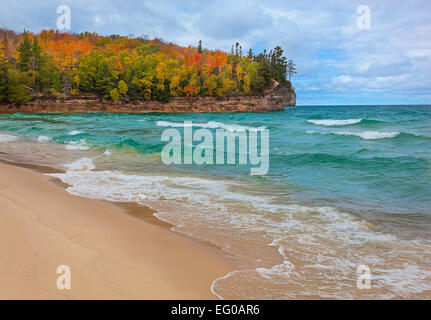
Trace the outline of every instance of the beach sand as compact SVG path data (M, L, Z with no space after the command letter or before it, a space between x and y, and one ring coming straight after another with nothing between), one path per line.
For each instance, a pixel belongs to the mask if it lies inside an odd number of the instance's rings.
M229 261L219 249L173 232L166 225L153 218L150 208L134 205L118 205L108 202L72 196L54 179L28 169L0 162L0 299L216 299L210 291L211 281L233 270ZM71 268L71 290L57 290L57 268L62 264Z

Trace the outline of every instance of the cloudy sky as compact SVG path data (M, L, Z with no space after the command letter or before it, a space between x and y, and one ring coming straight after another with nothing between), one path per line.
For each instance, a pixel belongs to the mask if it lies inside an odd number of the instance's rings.
M115 34L156 37L184 45L196 45L201 38L205 48L230 50L231 45L238 41L242 44L244 53L250 46L256 52L279 44L286 50L287 56L295 61L299 72L294 82L298 95L298 104L431 104L431 96L431 1L427 0L274 0L259 1L251 0L165 0L94 0L90 1L78 0L71 1L65 0L0 0L0 26L19 31L25 29L37 32L44 28L57 28L57 6L64 4L71 8L71 32L94 31L104 35ZM358 28L358 19L363 20L357 10L360 5L369 6L371 15L371 25L369 29Z

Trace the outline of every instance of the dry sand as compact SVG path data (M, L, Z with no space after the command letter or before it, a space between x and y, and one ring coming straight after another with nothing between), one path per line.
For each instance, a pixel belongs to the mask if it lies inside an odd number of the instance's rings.
M51 178L27 169L0 163L0 299L213 299L217 298L209 291L213 280L233 270L232 266L220 250L173 232L164 226L144 221L142 217L152 220L152 212L148 208L128 205L119 206L108 202L76 197L69 194ZM58 290L56 284L58 275L56 272L59 265L68 265L71 269L71 290Z

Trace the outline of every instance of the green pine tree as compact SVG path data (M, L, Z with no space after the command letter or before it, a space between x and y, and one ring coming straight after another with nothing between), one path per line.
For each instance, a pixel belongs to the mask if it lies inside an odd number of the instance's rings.
M38 71L40 67L41 59L41 53L42 49L39 44L37 38L34 38L33 44L32 47L32 60L31 62L32 66L32 70Z
M251 47L248 52L247 59L248 57L251 61L253 58L253 53Z
M4 59L0 56L0 102L7 102L9 74L9 63Z
M23 40L17 48L19 55L17 64L18 68L21 72L26 72L29 70L32 57L32 44L28 37L26 33L24 33L23 38Z
M259 63L257 70L259 75L263 78L264 82L264 87L266 87L270 84L272 76L272 74L269 61L265 58L260 60Z
M32 96L28 94L28 90L21 84L20 76L18 72L14 70L10 69L9 72L8 86L7 93L7 101L13 104L18 105L24 104L30 100Z
M270 60L271 72L273 79L282 84L286 84L287 80L286 81L287 73L287 62L286 57L283 56L283 50L280 46L276 46L272 52L271 50L270 56Z
M53 88L56 92L60 92L62 91L62 87L61 76L60 71L56 68L54 68L54 70L51 74L50 80L51 88Z
M289 60L287 64L287 68L288 80L290 82L293 75L297 74L296 64L291 60Z

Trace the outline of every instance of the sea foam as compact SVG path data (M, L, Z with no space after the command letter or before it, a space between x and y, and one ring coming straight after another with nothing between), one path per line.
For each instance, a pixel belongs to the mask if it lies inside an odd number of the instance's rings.
M66 149L69 150L77 150L84 151L89 149L90 148L86 142L86 140L84 139L79 140L81 141L71 141L67 146L66 144Z
M128 174L118 171L95 171L96 166L91 158L82 158L67 165L66 173L52 174L70 186L66 190L72 194L92 198L122 202L126 201L152 205L154 209L160 211L155 215L160 219L176 225L175 230L186 233L182 226L203 230L199 226L211 227L217 231L214 238L208 230L208 239L229 251L225 241L217 242L224 237L223 230L235 233L235 238L256 240L255 236L259 234L269 246L278 248L283 262L272 266L262 266L254 269L235 271L217 279L211 284L211 291L220 298L231 298L224 288L227 282L252 277L256 284L270 283L275 289L266 291L264 298L280 297L279 285L295 282L302 284L300 291L293 290L286 292L286 298L293 298L300 294L330 298L340 297L355 298L355 289L341 288L338 292L332 289L314 291L313 282L308 281L310 274L319 274L330 268L337 276L348 279L358 259L384 265L387 259L391 259L391 253L383 254L376 258L372 252L351 249L373 246L377 243L399 250L396 246L401 242L395 236L374 231L356 218L333 207L315 207L297 204L274 203L272 198L243 193L238 190L242 187L241 183L187 176L162 176L147 174ZM420 267L415 275L410 276L405 280L406 284L399 293L407 295L414 290L410 288L417 280L417 274L423 276L423 271ZM291 263L291 257L305 265L310 272L304 272ZM389 280L384 277L378 287L383 288L392 286ZM407 268L400 266L394 270L400 274ZM336 252L349 252L345 255L337 255ZM299 242L301 251L296 252ZM400 250L397 254L405 253ZM386 298L393 297L389 294Z
M359 123L364 119L347 119L345 120L308 120L307 122L317 125L326 126L337 126L350 125Z
M73 163L64 165L70 172L89 171L93 170L96 168L91 158L85 158L87 157L74 161Z
M37 140L40 143L46 143L50 141L51 141L51 137L49 136L39 136Z
M396 137L401 133L399 132L390 132L368 131L359 132L341 131L321 132L310 130L305 133L312 134L317 134L326 135L331 134L335 135L352 136L356 136L361 138L365 140L389 139L392 138Z
M73 130L69 132L68 135L72 136L77 135L83 133L82 131L77 130Z
M17 137L15 136L10 135L0 134L0 142L11 142L17 140Z
M399 132L389 132L369 131L366 131L362 132L333 132L338 135L357 136L363 139L367 140L386 139L393 138L399 135L401 133Z
M157 121L156 124L157 126L166 127L196 127L212 129L224 129L230 132L243 132L249 130L257 130L259 131L264 129L267 127L253 127L245 126L234 124L227 124L220 122L212 121L205 123L180 123L165 121Z

